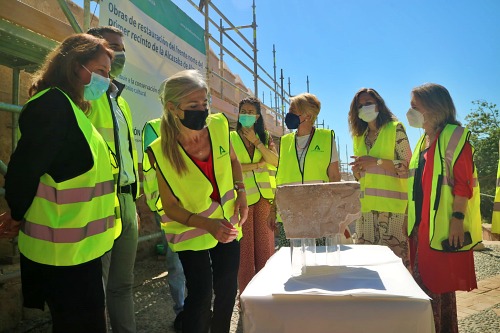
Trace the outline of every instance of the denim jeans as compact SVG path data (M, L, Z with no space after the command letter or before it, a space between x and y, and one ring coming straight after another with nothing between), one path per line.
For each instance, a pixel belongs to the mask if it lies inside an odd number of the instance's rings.
M137 250L138 236L138 227L136 210L136 206L132 195L127 193L118 194L121 209L122 227L122 231L119 237L115 241L111 251L107 252L102 258L103 270L103 278L106 291L106 305L113 333L119 333L123 332L132 333L136 332L136 327L133 296L134 267Z
M166 252L166 263L168 275L168 283L171 295L174 302L173 309L176 315L183 311L184 306L185 292L185 278L183 269L177 253L172 251L168 245L165 237L162 237L162 241ZM161 216L156 212L154 212L156 222L160 227Z
M229 333L231 321L237 290L237 280L240 257L239 241L235 240L229 243L219 243L212 249L196 251L187 250L178 252L186 277L187 295L184 306L183 326L183 333L209 333ZM211 311L212 297L215 293L213 304L213 316Z

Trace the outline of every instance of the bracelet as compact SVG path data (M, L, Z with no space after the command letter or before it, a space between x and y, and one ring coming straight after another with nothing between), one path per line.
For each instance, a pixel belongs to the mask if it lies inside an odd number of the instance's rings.
M239 192L241 192L245 190L245 186L243 182L235 184L234 189L235 190Z
M184 224L184 225L189 226L188 221L189 223L190 218L194 215L196 214L194 213L190 213L190 214L186 220Z
M453 217L459 220L464 220L465 216L462 212L455 211L452 213L452 217Z
M237 184L244 184L244 181L242 180L234 180L234 184L236 185Z

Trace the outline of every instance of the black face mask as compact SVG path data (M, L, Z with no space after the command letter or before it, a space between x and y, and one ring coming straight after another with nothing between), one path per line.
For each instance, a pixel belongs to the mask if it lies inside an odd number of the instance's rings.
M285 123L288 129L297 129L301 123L300 121L300 117L299 116L289 112L288 114L287 112L285 119Z
M208 109L202 110L183 110L179 108L180 110L184 111L184 119L179 119L182 124L183 125L188 128L194 130L201 130L205 127L205 122L208 116Z

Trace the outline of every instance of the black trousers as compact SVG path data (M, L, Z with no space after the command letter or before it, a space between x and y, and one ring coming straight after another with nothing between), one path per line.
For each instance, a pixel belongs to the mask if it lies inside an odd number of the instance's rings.
M79 332L106 332L104 288L103 290L101 258L98 258L82 264L73 266L54 266L41 264L33 261L20 254L21 277L24 307L44 309L44 303L48 305L52 319L52 332L70 332L74 333Z
M218 243L213 249L198 251L182 251L178 252L184 271L186 279L187 295L184 305L183 326L183 333L205 333L209 332L214 333L229 333L230 325L237 292L237 282L240 254L240 244L235 240L230 243ZM213 315L211 310L212 296L215 295L213 306Z

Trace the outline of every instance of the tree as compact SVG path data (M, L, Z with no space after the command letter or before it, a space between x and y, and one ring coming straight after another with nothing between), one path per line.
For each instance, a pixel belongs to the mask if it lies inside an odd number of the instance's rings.
M471 110L472 112L465 117L467 127L471 132L470 142L475 149L474 160L477 168L481 194L481 212L483 221L491 222L493 206L493 196L495 195L497 171L499 156L500 122L500 118L499 111L495 104L484 101L477 100L472 102L475 107Z

